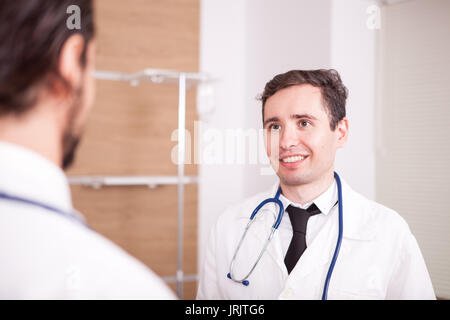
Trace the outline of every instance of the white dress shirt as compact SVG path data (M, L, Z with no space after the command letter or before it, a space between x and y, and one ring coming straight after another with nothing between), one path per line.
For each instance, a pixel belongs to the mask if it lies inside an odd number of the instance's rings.
M329 214L332 210L338 210L338 205L335 205L338 199L337 186L335 179L333 182L328 188L328 189L312 201L303 205L298 204L291 201L281 194L279 198L286 210L289 205L303 209L307 209L310 205L315 204L322 213L311 216L308 220L306 232L306 242L307 248L319 232L321 228L328 220ZM281 241L282 250L285 257L293 235L292 225L288 214L286 211L278 229L279 236Z
M40 155L17 145L0 142L0 191L9 195L41 203L72 215L68 217L34 205L0 198L0 299L174 299L174 295L160 279L142 263L131 256L107 239L80 223L82 216L73 209L70 190L65 174L61 169Z

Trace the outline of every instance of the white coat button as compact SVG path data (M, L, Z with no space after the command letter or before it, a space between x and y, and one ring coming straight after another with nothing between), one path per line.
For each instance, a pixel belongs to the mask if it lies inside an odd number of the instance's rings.
M291 298L293 296L293 292L292 288L288 288L284 290L282 294L282 298L287 299Z

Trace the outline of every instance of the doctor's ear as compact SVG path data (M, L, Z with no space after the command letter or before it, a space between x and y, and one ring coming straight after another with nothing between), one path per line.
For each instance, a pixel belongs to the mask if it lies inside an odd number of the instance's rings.
M73 90L80 87L82 82L83 68L81 61L81 57L85 47L85 42L83 38L80 34L73 34L66 40L61 49L58 63L59 79L55 84L56 94L59 95L65 96Z
M337 147L340 148L344 146L347 141L348 137L348 135L349 127L348 120L345 116L343 119L339 121L335 130L335 131L337 135Z

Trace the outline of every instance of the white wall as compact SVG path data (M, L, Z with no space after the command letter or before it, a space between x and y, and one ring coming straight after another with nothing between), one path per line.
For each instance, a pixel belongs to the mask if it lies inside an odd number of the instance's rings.
M245 126L249 128L262 128L261 102L255 99L256 95L263 92L265 84L276 75L294 69L309 69L330 68L330 33L331 1L327 0L314 1L306 0L284 0L280 1L268 0L247 0L247 46L246 50L247 58L245 73L247 78L246 105L245 115L246 119ZM244 188L243 196L247 197L268 188L277 181L277 176L261 175L261 168L269 165L248 165L245 171Z
M200 69L218 78L215 88L215 111L204 125L205 129L216 128L223 131L227 128L261 128L261 105L254 97L263 91L265 83L277 74L293 69L337 68L350 92L348 111L351 127L351 135L347 147L339 152L336 164L337 169L345 179L359 191L369 197L374 199L374 143L373 139L375 34L366 27L366 8L373 2L364 0L228 0L201 0L201 46ZM276 176L261 175L261 168L265 165L211 165L201 164L199 173L199 267L202 263L204 251L210 229L217 218L227 206L255 193L266 189L276 182Z
M331 46L331 67L339 71L344 84L349 90L349 94L346 109L349 122L349 137L348 142L344 149L338 150L336 158L336 169L353 188L367 197L375 200L375 118L376 97L375 93L376 67L376 43L379 29L372 29L374 14L372 10L377 1L367 0L332 0Z
M214 111L206 122L201 118L204 131L211 129L223 132L227 128L242 128L245 124L245 117L241 114L245 107L246 81L245 65L246 61L246 8L245 1L237 0L228 1L216 0L202 0L201 5L200 38L200 71L205 72L218 79L214 86ZM198 225L199 261L202 261L204 249L210 230L218 215L223 211L225 207L240 199L244 189L244 166L216 165L200 164L199 169L199 197L198 208L199 212ZM203 145L199 149L204 150Z

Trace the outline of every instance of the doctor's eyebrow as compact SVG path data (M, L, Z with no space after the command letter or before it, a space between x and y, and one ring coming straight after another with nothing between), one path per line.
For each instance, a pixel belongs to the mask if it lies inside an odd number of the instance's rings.
M318 120L317 118L309 114L293 114L289 117L292 119L305 119L314 120ZM280 121L278 117L272 117L265 120L263 125L264 129L267 125L268 124L272 122L278 122Z
M278 122L279 120L279 118L277 117L273 117L266 119L264 122L263 127L266 127L266 125L272 122Z
M305 119L314 120L318 120L317 118L309 114L294 114L289 117L292 119Z

